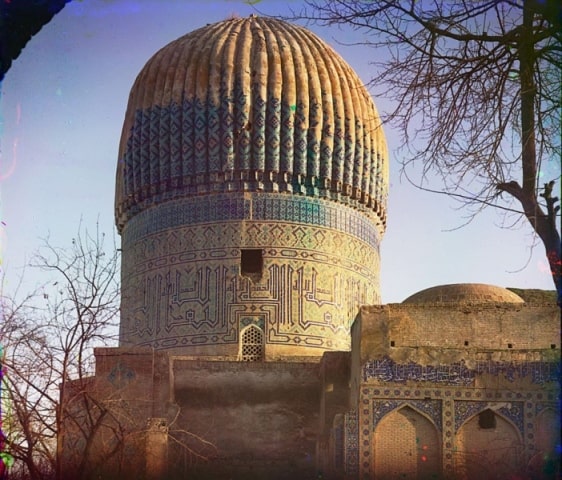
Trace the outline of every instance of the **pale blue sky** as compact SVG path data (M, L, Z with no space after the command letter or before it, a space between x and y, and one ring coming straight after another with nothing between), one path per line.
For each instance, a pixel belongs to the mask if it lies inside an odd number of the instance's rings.
M179 1L73 0L28 43L19 58L15 60L1 87L0 110L1 247L6 291L11 292L23 267L40 243L40 238L49 235L54 244L69 246L81 220L86 227L93 229L98 218L101 230L109 234L115 231L113 220L114 179L118 145L129 91L138 72L153 53L174 39L206 24L222 20L232 15L245 16L255 12L253 5L264 14L289 14L289 8L300 9L301 1L251 0L209 1L187 0ZM490 209L466 227L448 232L463 223L463 212L448 198L419 191L399 179L397 137L388 126L386 132L391 156L391 183L387 232L382 245L381 291L384 303L399 302L417 291L437 284L475 282L523 288L553 289L541 244L537 245L531 257L529 248L533 242L530 228L525 224L514 230L503 230L494 226L501 223L501 217ZM335 48L366 83L373 73L369 58L385 54L360 46L353 47L340 45L362 40L361 34L334 28L311 26L312 30ZM28 289L44 280L37 272L27 269L24 288ZM559 166L554 162L544 166L546 179L554 178ZM391 107L383 98L374 98L380 111Z

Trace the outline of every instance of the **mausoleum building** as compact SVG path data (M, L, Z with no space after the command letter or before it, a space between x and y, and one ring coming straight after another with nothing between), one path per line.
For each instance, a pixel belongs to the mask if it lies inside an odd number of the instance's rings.
M364 83L332 48L307 29L278 20L251 16L207 25L176 40L158 51L141 70L131 90L121 138L117 170L115 212L122 245L122 295L119 348L96 348L96 375L64 397L67 415L83 418L83 423L68 420L60 437L68 479L83 467L95 478L285 479L514 478L508 475L546 475L558 440L560 352L559 311L553 302L528 303L510 290L487 285L467 284L436 287L411 296L401 304L381 305L379 290L379 246L385 230L389 157L380 118Z

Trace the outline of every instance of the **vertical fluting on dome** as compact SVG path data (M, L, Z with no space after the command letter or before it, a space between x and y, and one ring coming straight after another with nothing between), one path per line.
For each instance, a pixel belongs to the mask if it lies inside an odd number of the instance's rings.
M119 228L136 212L148 205L162 200L218 191L256 191L289 192L339 201L360 209L374 211L382 229L385 222L387 151L379 117L372 101L356 74L331 48L306 29L275 20L253 17L246 19L233 19L202 28L173 42L156 53L139 75L131 92L119 155L116 209Z
M131 91L120 145L116 192L116 219L122 238L122 295L120 341L122 345L147 345L184 354L238 358L242 333L251 327L263 333L265 360L321 355L323 351L349 349L349 329L360 305L379 302L379 243L386 223L387 151L380 120L370 96L352 69L328 46L308 30L276 20L253 17L230 20L203 27L167 45L151 58L138 76Z

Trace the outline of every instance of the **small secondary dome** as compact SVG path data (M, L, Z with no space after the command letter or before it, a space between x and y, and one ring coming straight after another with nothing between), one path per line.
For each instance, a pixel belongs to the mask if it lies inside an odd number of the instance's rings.
M388 179L388 153L380 118L365 86L347 63L330 47L317 36L304 28L275 19L252 16L248 18L235 18L202 27L170 43L155 54L140 72L131 91L121 138L116 187L116 220L120 232L129 219L151 206L176 199L217 193L259 191L291 193L341 202L366 213L385 231Z
M516 294L504 288L492 285L484 284L462 283L437 286L426 289L416 293L404 300L402 303L409 304L434 303L485 303L489 302L506 303L524 303L524 300Z

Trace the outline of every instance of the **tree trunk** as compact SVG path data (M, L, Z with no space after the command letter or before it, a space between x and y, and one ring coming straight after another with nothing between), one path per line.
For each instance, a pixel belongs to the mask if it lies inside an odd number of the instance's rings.
M544 213L539 204L535 194L529 196L515 181L508 184L499 185L500 190L508 192L518 199L522 206L526 217L541 240L544 246L552 277L557 291L558 299L558 305L562 307L562 270L561 241L560 236L556 228L556 214L558 209L554 207L554 203L557 199L550 196L547 185L545 185L545 191L543 195L547 203L548 209L548 213Z
M518 47L519 51L520 79L522 147L522 187L516 182L511 182L498 185L498 189L514 196L521 204L526 217L544 245L552 277L558 294L558 304L562 306L561 255L561 247L560 236L556 228L556 220L557 208L553 204L559 199L550 196L552 185L545 185L545 191L542 195L547 203L547 214L538 203L536 146L535 139L535 101L537 93L534 79L535 57L533 34L533 14L529 0L524 0L523 5L523 22Z

